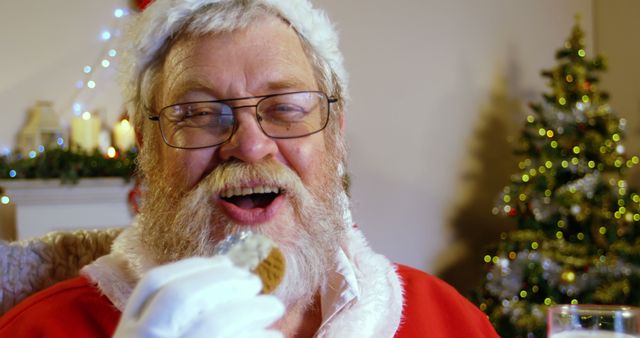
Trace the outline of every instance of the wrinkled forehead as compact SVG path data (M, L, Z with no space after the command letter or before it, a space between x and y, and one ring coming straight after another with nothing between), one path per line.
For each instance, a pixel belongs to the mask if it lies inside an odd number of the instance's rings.
M200 91L210 93L203 99L226 98L230 95L250 96L271 94L275 92L290 90L318 90L319 82L299 36L285 21L271 16L260 16L249 26L229 32L215 33L200 35L183 35L173 43L168 52L163 66L161 79L164 99L160 104L172 104L180 101L185 91Z

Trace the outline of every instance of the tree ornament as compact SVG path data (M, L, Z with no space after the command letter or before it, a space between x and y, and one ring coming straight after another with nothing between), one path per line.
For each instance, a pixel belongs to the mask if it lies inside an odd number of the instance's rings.
M568 284L573 284L576 280L576 275L574 271L570 269L566 269L561 273L560 278L563 284L567 285Z

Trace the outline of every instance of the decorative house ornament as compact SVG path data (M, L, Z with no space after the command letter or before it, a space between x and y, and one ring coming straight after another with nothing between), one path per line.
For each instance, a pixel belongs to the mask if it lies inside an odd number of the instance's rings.
M17 144L20 152L24 154L34 151L43 151L45 147L60 146L64 146L68 137L66 129L62 125L59 117L54 111L52 102L48 101L38 101L33 108L28 111L27 121L24 127L18 134Z

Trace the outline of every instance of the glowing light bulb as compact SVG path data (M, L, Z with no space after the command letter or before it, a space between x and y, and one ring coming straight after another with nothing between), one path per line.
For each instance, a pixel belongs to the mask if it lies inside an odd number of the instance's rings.
M14 170L10 170L9 175L11 178L15 178L17 176L17 172Z
M73 111L76 115L77 114L81 113L82 109L82 105L81 104L76 102L76 103L73 104Z
M95 88L96 86L96 85L95 81L91 80L87 82L87 87L91 89Z
M111 37L111 33L108 31L103 31L101 34L101 36L102 40L106 41L110 39Z
M111 57L115 57L117 55L117 51L115 49L111 49L108 51L108 55Z
M120 18L124 16L125 13L123 9L119 8L114 11L114 15L116 18Z
M7 196L3 196L0 198L0 202L5 205L9 204L10 202L10 198Z
M82 115L82 119L86 121L86 120L90 120L91 118L91 113L89 112L84 112Z
M109 67L110 63L109 60L103 59L101 63L102 67L106 68Z
M109 147L107 151L107 156L110 158L115 158L116 155L116 151L114 147Z
M83 69L83 72L87 74L91 72L92 71L92 67L87 65L87 67L86 65Z

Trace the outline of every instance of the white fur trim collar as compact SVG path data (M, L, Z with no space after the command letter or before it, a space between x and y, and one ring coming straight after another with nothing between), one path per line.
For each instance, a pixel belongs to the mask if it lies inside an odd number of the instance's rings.
M334 275L341 275L343 279L337 282L341 285L339 292L352 293L346 296L348 300L327 314L323 312L324 316L330 315L323 324L316 337L322 338L339 337L393 337L400 324L403 305L403 300L401 283L393 265L383 256L374 252L368 245L362 233L358 229L350 228L341 247L343 256ZM142 249L139 238L138 227L134 225L126 230L117 238L109 255L104 256L82 269L82 274L98 285L99 289L109 298L118 309L122 311L135 285L142 275L156 264L149 258L149 254Z

